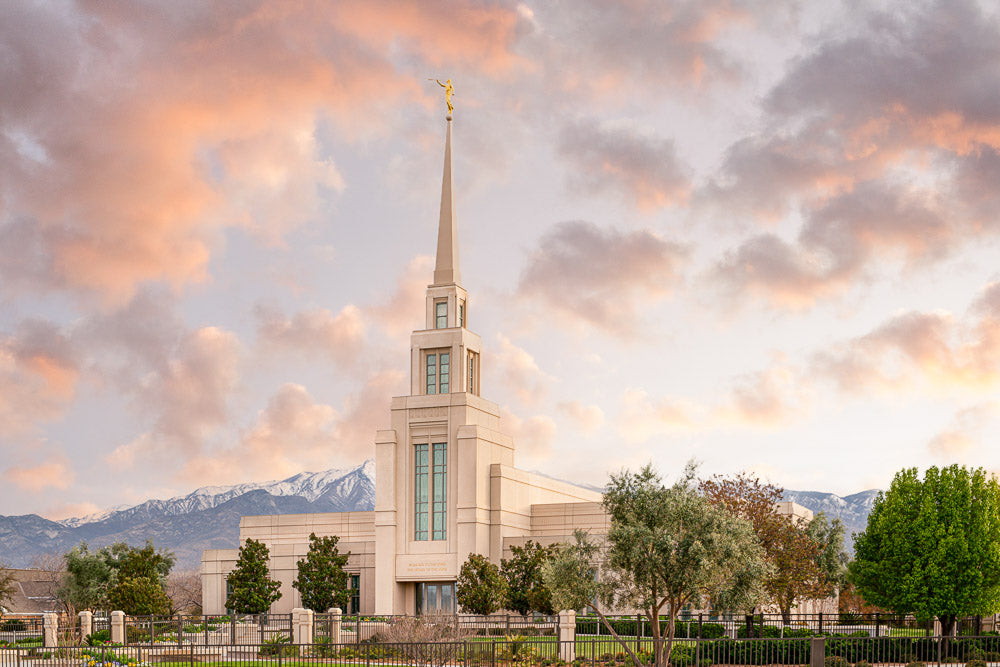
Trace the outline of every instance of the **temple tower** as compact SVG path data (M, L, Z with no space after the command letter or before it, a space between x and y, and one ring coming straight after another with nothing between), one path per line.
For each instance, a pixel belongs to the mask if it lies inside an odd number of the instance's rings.
M454 584L461 564L472 551L498 558L501 550L500 509L491 495L491 465L513 466L513 440L499 431L499 408L480 397L481 339L468 329L470 313L468 292L460 285L458 240L452 181L452 116L448 114L435 270L426 294L425 327L411 333L410 395L391 399L391 427L376 434L375 571L375 614L455 611Z

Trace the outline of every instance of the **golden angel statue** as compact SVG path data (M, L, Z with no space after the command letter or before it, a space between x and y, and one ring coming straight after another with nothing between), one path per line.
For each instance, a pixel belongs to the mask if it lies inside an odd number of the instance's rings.
M449 114L453 113L454 107L452 103L453 87L450 78L444 83L437 79L427 79L436 81L438 85L445 89L446 102Z

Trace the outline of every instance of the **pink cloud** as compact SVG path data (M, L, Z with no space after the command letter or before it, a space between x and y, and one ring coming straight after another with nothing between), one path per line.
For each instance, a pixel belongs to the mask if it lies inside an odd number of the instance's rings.
M2 472L3 479L24 491L32 493L38 493L48 488L61 489L67 489L74 483L75 474L65 457L60 455L48 459L35 465L17 466L11 466Z
M618 336L629 337L635 334L637 317L636 306L638 301L660 299L668 295L680 280L679 269L686 257L686 249L648 230L628 231L601 228L591 223L577 221L558 224L541 239L539 247L531 256L521 276L518 290L521 295L537 299L548 309L562 314L570 319L586 323Z
M78 354L69 338L53 324L39 320L26 320L11 336L0 335L0 434L12 438L32 433L45 422L58 418L74 399L80 373Z
M648 211L685 202L690 190L689 176L678 158L672 141L643 135L635 130L625 127L602 126L592 120L569 123L562 130L559 141L559 153L571 166L570 183L573 190L580 194L599 195L611 191L619 194L630 205L634 204L639 210Z
M316 309L298 312L288 319L276 311L265 308L258 308L258 338L267 347L291 351L308 356L317 353L323 354L343 367L350 367L356 365L365 342L365 327L361 311L355 305L347 305L336 314L326 309Z

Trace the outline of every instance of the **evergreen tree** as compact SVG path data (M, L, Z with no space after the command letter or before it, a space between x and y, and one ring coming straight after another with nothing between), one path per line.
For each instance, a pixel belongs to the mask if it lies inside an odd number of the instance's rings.
M158 580L144 576L136 577L120 577L117 582L108 592L107 598L109 606L114 610L119 610L128 615L164 615L170 612L170 601L162 585Z
M542 567L551 556L554 550L553 546L544 546L529 539L523 547L511 546L512 555L510 559L502 559L500 571L507 585L507 595L504 606L505 608L523 615L534 612L550 615L555 613L552 603L552 596L542 577Z
M313 533L309 535L310 546L306 557L297 563L298 574L292 586L300 592L303 606L316 612L324 612L331 608L336 607L345 610L350 598L348 587L349 576L344 569L351 553L340 554L337 545L339 541L339 536L330 536L318 537Z
M266 613L273 602L281 598L280 583L271 579L269 575L269 549L261 542L248 538L245 543L239 550L239 555L235 567L227 576L227 583L231 591L226 602L227 609L243 614L255 614Z
M482 555L473 553L462 566L456 584L456 599L462 609L468 613L483 615L489 615L499 610L503 606L506 596L507 583L500 574L499 568Z

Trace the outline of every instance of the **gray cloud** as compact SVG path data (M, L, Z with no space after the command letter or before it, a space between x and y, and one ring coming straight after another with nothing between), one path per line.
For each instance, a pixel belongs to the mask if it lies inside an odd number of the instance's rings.
M661 298L670 292L680 280L679 267L685 259L686 251L682 246L663 239L649 230L627 231L603 229L590 222L575 221L559 223L541 239L539 248L533 253L522 273L518 289L521 294L540 300L548 307L617 335L630 336L636 331L636 301L642 298Z
M603 126L591 119L568 123L560 134L558 148L560 154L571 166L570 185L577 192L588 194L600 194L615 191L629 203L647 211L686 200L690 186L689 176L679 161L672 141L643 136L633 129L620 126Z

